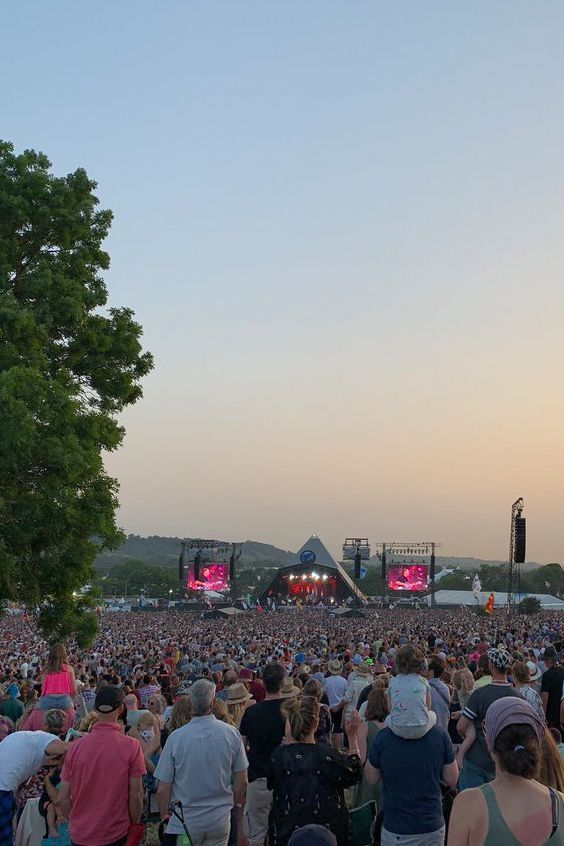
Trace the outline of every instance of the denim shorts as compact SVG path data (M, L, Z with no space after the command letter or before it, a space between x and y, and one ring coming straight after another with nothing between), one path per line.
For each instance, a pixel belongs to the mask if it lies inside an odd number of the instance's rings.
M40 698L39 705L41 710L46 711L53 709L60 709L66 711L70 710L73 706L72 698L67 694L48 694Z

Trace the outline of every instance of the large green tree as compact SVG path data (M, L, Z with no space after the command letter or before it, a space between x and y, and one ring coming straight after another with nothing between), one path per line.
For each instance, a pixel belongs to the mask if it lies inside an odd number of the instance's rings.
M82 643L94 636L95 619L85 598L76 599L72 594L91 579L93 558L101 549L114 547L123 540L115 520L118 483L104 472L102 452L115 450L123 441L124 431L117 421L118 413L141 397L141 379L152 368L152 356L141 349L141 328L128 308L107 308L108 292L101 273L109 267L109 255L101 248L111 226L112 212L99 209L94 184L82 168L64 177L53 176L47 156L28 150L17 156L11 144L0 141L0 602L13 601L38 610L38 623L51 639L75 634Z

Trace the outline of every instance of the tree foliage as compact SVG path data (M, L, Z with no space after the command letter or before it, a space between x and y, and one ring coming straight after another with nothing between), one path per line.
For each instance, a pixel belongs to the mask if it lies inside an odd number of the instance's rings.
M91 579L93 559L98 551L116 546L123 539L115 521L117 482L105 473L101 453L117 449L125 433L116 418L120 411L141 397L141 379L152 367L152 356L141 348L141 328L128 308L106 308L108 293L101 273L109 267L109 256L101 247L111 225L112 212L99 209L93 183L82 168L64 177L53 176L48 158L29 149L16 156L10 143L0 142L0 601L9 600L39 608L39 624L50 637L62 638L74 632L83 640L91 638L93 621L86 599L73 600L73 592Z
M105 596L117 595L122 596L137 596L141 594L152 597L167 598L172 590L175 599L179 588L177 569L169 568L147 564L146 562L134 559L130 559L121 564L113 567L107 574L97 581Z
M529 596L521 600L518 606L519 613L527 615L532 615L540 612L542 608L541 602L538 597L534 596Z

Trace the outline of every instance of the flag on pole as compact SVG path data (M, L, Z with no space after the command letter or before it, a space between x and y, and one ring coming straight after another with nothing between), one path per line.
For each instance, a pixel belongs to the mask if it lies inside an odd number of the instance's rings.
M495 602L494 592L492 591L486 603L485 608L485 613L490 614L492 614L494 610Z

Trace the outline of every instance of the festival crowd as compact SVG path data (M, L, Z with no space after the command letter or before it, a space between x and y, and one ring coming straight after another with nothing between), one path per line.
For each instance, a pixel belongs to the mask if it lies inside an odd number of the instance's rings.
M101 617L100 634L91 649L42 641L32 617L10 614L0 622L0 846L130 846L146 842L156 829L162 846L307 846L340 845L427 846L448 846L564 846L563 684L564 618L546 613L524 618L499 612L483 619L470 610L366 610L363 617L338 619L319 609L292 609L219 620L174 610L107 613Z

